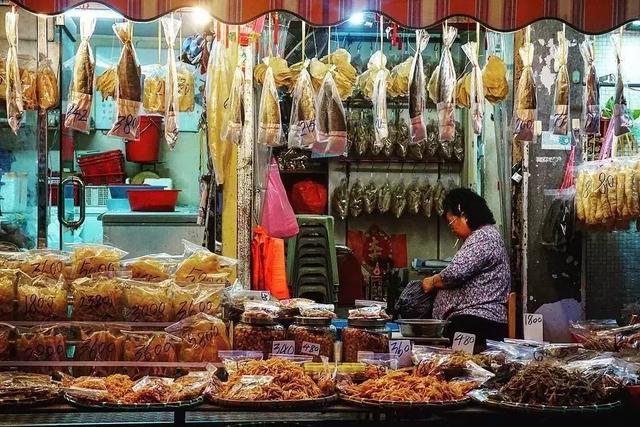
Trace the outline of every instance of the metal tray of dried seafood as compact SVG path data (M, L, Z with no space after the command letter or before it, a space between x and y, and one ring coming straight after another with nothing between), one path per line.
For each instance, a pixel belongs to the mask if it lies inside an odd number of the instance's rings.
M65 393L64 397L66 401L73 405L81 408L102 409L114 409L126 411L138 411L161 410L167 410L189 408L199 405L204 402L204 397L200 396L189 400L176 402L160 403L124 403L102 402L85 399L80 399Z
M225 407L244 408L249 409L253 408L257 409L266 408L280 409L324 406L337 400L338 396L335 394L329 396L313 399L287 400L240 400L226 399L213 396L209 396L209 400L212 404Z
M495 395L484 398L479 398L472 394L472 399L476 402L486 407L496 409L530 413L562 413L571 414L594 413L618 410L622 405L621 401L616 401L608 403L578 406L556 406L536 404L532 404L518 403L501 400Z
M11 398L0 398L0 408L13 407L43 406L45 406L53 403L58 400L59 396L55 395L56 396L45 397L47 398L32 396L34 397Z
M342 401L365 407L371 407L385 409L402 409L425 410L452 409L462 407L468 405L471 401L471 399L467 397L456 400L423 402L417 401L402 401L380 400L354 397L342 394L341 393L340 398Z

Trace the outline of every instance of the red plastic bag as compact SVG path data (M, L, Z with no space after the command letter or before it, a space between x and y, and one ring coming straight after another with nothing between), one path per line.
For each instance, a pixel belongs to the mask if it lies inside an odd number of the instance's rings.
M295 213L300 214L315 214L320 215L326 213L327 201L327 190L324 185L312 180L304 180L293 184L291 192L291 204Z
M287 194L280 177L278 166L276 160L272 158L268 173L268 179L266 191L261 214L260 224L267 232L271 237L284 238L288 238L298 234L299 229L295 215L287 196Z

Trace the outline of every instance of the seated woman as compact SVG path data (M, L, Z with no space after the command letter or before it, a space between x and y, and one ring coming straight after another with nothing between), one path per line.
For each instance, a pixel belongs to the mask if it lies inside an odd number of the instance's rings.
M506 304L511 285L509 259L501 236L493 225L495 221L492 213L484 199L469 189L461 188L449 191L444 201L446 219L452 231L463 243L449 265L439 273L423 280L423 290L428 293L437 288L433 311L434 318L449 320L450 323L445 334L451 339L456 332L470 333L476 335L476 350L484 349L487 339L502 340L508 333Z

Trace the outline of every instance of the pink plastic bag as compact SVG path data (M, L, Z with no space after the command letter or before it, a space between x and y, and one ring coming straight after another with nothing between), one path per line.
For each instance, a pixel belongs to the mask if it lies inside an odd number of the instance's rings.
M295 215L289 201L279 173L279 169L276 161L272 158L268 173L268 178L266 191L261 214L260 224L267 232L271 237L282 238L288 238L298 234L299 229Z

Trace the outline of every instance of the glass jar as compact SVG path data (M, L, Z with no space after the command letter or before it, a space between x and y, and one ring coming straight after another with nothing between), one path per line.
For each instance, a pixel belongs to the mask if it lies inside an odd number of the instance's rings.
M385 319L348 319L348 326L342 330L343 354L342 361L350 363L358 361L358 352L389 353L389 341L391 337L391 331L387 328Z
M301 355L313 355L313 362L321 362L321 356L325 356L331 361L333 361L334 345L336 338L336 328L331 323L331 318L309 317L296 316L294 324L289 326L287 335L288 339L295 341L295 353Z
M244 320L235 325L233 333L233 350L255 351L259 351L263 352L264 358L267 359L272 351L273 341L277 341L284 340L286 332L283 326L277 323L260 321L250 321Z

